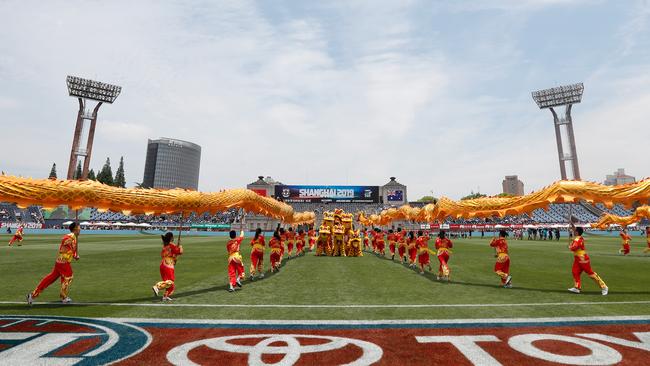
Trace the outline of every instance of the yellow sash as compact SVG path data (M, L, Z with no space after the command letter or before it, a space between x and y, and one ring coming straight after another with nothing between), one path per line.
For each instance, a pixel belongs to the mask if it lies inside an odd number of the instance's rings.
M448 252L450 254L453 252L449 249L445 247L443 248L439 248L437 251L437 255L440 255L446 252Z
M232 261L233 260L237 261L241 263L242 261L242 257L239 252L236 252L229 255L228 262Z

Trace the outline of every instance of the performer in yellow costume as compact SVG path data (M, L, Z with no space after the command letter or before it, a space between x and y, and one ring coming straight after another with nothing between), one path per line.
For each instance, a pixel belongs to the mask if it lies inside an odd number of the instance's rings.
M330 231L330 233L334 225L334 213L330 212L324 212L323 217L323 225L329 227Z
M346 254L349 257L358 257L363 256L362 252L361 241L360 231L352 229L350 232L350 236L347 247Z
M345 227L345 234L349 237L353 236L352 235L352 230L355 230L352 226L352 214L348 213L345 213L341 214L341 221L343 224L344 229Z
M332 251L331 256L345 256L345 245L344 241L345 229L340 220L336 217L334 226L332 230Z
M330 227L323 222L319 228L319 231L317 239L316 248L316 256L330 255L330 236L331 234Z

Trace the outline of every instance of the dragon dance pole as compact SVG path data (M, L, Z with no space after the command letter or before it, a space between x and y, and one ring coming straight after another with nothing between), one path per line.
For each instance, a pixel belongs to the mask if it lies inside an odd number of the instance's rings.
M184 212L182 210L181 212L179 222L179 226L178 241L178 245L182 244L181 243L182 226L183 222L183 216Z

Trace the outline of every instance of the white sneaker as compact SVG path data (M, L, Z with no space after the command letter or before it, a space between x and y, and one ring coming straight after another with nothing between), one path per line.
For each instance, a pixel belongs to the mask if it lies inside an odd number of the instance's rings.
M68 304L72 302L72 299L68 297L65 298L60 301L65 304Z
M604 296L608 295L608 287L605 287L601 289L601 294Z
M155 284L152 288L154 294L157 298L159 295L159 290Z
M441 277L440 276L436 276L436 280L440 281L441 279Z
M260 273L259 278L264 278L264 273Z
M509 285L511 283L512 277L513 276L508 275L506 278L506 280L505 285Z
M28 293L26 296L27 302L29 306L30 304L30 307L33 303L33 300L32 293Z
M236 285L241 288L242 287L242 283L241 283L240 279L237 279L236 281Z
M502 287L507 288L512 288L512 284L511 283L507 283Z
M231 285L229 285L228 292L234 292L235 290L235 288Z
M578 294L582 291L580 289L573 287L571 288L569 288L568 291L574 293Z
M168 296L163 296L162 301L165 302L170 302L174 300L170 297Z

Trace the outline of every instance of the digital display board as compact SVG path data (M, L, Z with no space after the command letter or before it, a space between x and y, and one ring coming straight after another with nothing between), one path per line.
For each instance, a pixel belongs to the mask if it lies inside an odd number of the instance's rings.
M386 193L388 202L402 202L403 200L403 191L401 190L388 190Z
M379 203L379 186L336 186L314 185L277 185L275 188L275 194L276 198L285 202L340 202L363 203Z

